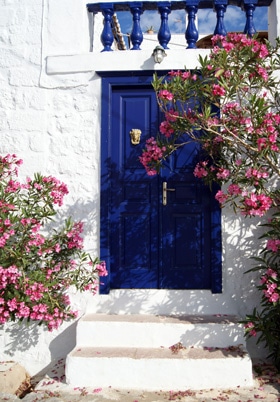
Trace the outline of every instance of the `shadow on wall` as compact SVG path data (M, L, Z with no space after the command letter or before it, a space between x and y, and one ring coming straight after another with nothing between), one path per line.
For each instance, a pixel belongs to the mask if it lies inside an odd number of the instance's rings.
M77 200L76 202L70 205L67 205L67 196L65 202L65 206L62 211L58 211L57 217L54 219L54 223L49 223L49 226L46 226L47 229L52 227L57 228L62 225L70 216L73 221L82 221L84 225L84 237L90 236L94 233L96 237L99 230L99 201L96 199L91 199L86 202L82 199Z
M64 366L64 359L71 351L75 347L76 341L76 332L77 322L74 322L61 332L55 331L51 334L46 334L46 329L44 330L36 324L31 324L29 325L13 323L8 326L5 331L5 337L8 341L2 350L2 354L1 358L4 360L14 360L19 362L29 371L32 376L36 375L39 379L43 378L45 374L54 375L56 366ZM48 343L48 335L53 336L52 342ZM64 376L62 372L60 380L64 381Z
M259 256L264 244L259 238L263 233L265 229L259 226L261 222L259 218L245 218L226 208L226 216L224 219L227 230L223 230L223 239L224 255L226 256L227 272L227 288L230 287L238 303L238 313L242 318L247 314L252 312L253 308L259 305L261 294L256 288L260 280L260 271L245 273L258 264L252 258ZM263 217L262 223L266 222L267 218Z
M14 356L16 352L25 352L32 348L37 346L40 337L43 333L40 326L34 323L27 325L23 323L19 324L17 323L13 323L5 328L5 333L9 339L9 342L6 344L4 352L10 355L10 356ZM50 343L49 348L52 358L62 357L66 355L73 349L75 345L76 331L77 322L74 322L56 336ZM55 335L55 332L52 333Z
M10 324L5 324L5 336L9 341L4 348L4 352L11 356L15 356L15 352L23 352L37 345L40 335L40 329L37 324L33 323L27 325L24 323L12 323Z

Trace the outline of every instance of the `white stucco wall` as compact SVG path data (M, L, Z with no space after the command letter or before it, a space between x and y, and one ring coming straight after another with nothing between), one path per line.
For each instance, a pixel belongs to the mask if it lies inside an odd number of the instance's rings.
M100 53L98 42L94 46L94 51L90 53L92 29L86 6L87 1L65 0L0 0L0 99L1 137L0 154L15 153L25 161L20 173L25 176L38 171L55 176L67 183L69 190L64 209L65 213L85 222L85 243L88 250L98 255L99 245L99 179L100 119L100 81L95 70L109 70L113 65L114 70L166 69L191 68L197 66L197 51L188 51L174 48L168 51L168 55L160 65L153 65L150 48L139 52L129 52L129 56L119 52ZM257 235L253 230L255 220L245 221L231 214L229 210L223 211L223 293L215 296L208 291L150 291L146 290L114 291L108 296L73 295L73 302L82 314L89 312L144 313L153 311L157 313L224 314L237 314L241 316L252 310L258 297L254 294L253 276L243 274L250 266L249 257L254 251ZM11 324L0 327L0 359L13 359L22 362L32 375L47 367L50 361L66 355L75 344L75 323L65 323L59 330L51 333L34 326L27 327ZM273 1L270 34L276 36L279 32L278 20L280 13L279 2ZM102 25L95 23L95 34L99 35Z

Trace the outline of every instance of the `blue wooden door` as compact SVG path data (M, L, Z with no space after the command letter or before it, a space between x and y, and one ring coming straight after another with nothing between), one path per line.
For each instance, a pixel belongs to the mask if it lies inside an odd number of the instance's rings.
M158 176L149 177L138 160L146 141L150 136L156 136L160 122L160 115L154 91L150 85L151 77L133 77L129 79L119 78L103 78L102 129L102 166L101 179L102 183L101 202L101 257L106 260L109 273L102 290L107 293L109 289L132 288L183 289L210 289L214 292L221 292L220 210L210 190L194 177L193 170L199 156L199 147L194 144L185 147L171 157ZM142 132L140 143L135 145L131 141L130 133L131 129L138 129Z

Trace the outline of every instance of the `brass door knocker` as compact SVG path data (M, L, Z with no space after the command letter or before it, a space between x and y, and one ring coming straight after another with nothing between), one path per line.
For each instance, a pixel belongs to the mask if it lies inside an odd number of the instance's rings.
M131 129L130 134L129 132L131 139L131 144L136 145L140 143L141 134L142 134L141 130L139 129Z

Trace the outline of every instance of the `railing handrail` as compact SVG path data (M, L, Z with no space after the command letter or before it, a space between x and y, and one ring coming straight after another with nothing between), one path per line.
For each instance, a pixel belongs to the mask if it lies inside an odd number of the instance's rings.
M254 24L253 16L256 7L269 6L274 0L184 0L160 1L156 2L153 0L135 1L119 0L116 3L108 0L100 0L97 2L87 4L88 11L94 14L102 12L104 19L104 25L101 37L101 41L104 47L102 51L112 51L112 46L114 39L114 23L113 16L116 11L130 11L132 15L133 23L130 39L132 46L131 50L141 50L140 46L143 40L143 34L140 23L141 14L147 10L158 10L161 17L161 24L158 33L158 42L164 49L168 49L168 44L171 38L171 34L168 24L168 16L171 11L180 9L185 10L188 16L188 21L185 36L187 44L187 49L195 49L199 35L195 21L198 9L213 9L216 11L217 21L213 34L226 35L227 32L224 23L224 15L228 5L236 6L244 10L246 18L244 33L252 36L257 33Z
M135 1L119 0L115 2L111 0L98 0L87 4L88 10L91 12L97 12L101 11L100 4L113 4L115 11L130 11L130 4L137 3L141 3L144 10L158 10L158 3L163 3L170 4L171 10L180 9L184 9L188 5L197 5L199 9L213 9L216 4L220 4L240 7L241 8L248 4L253 4L257 7L266 7L271 5L274 0L186 0L184 1L180 0L162 1L149 0L139 1Z

